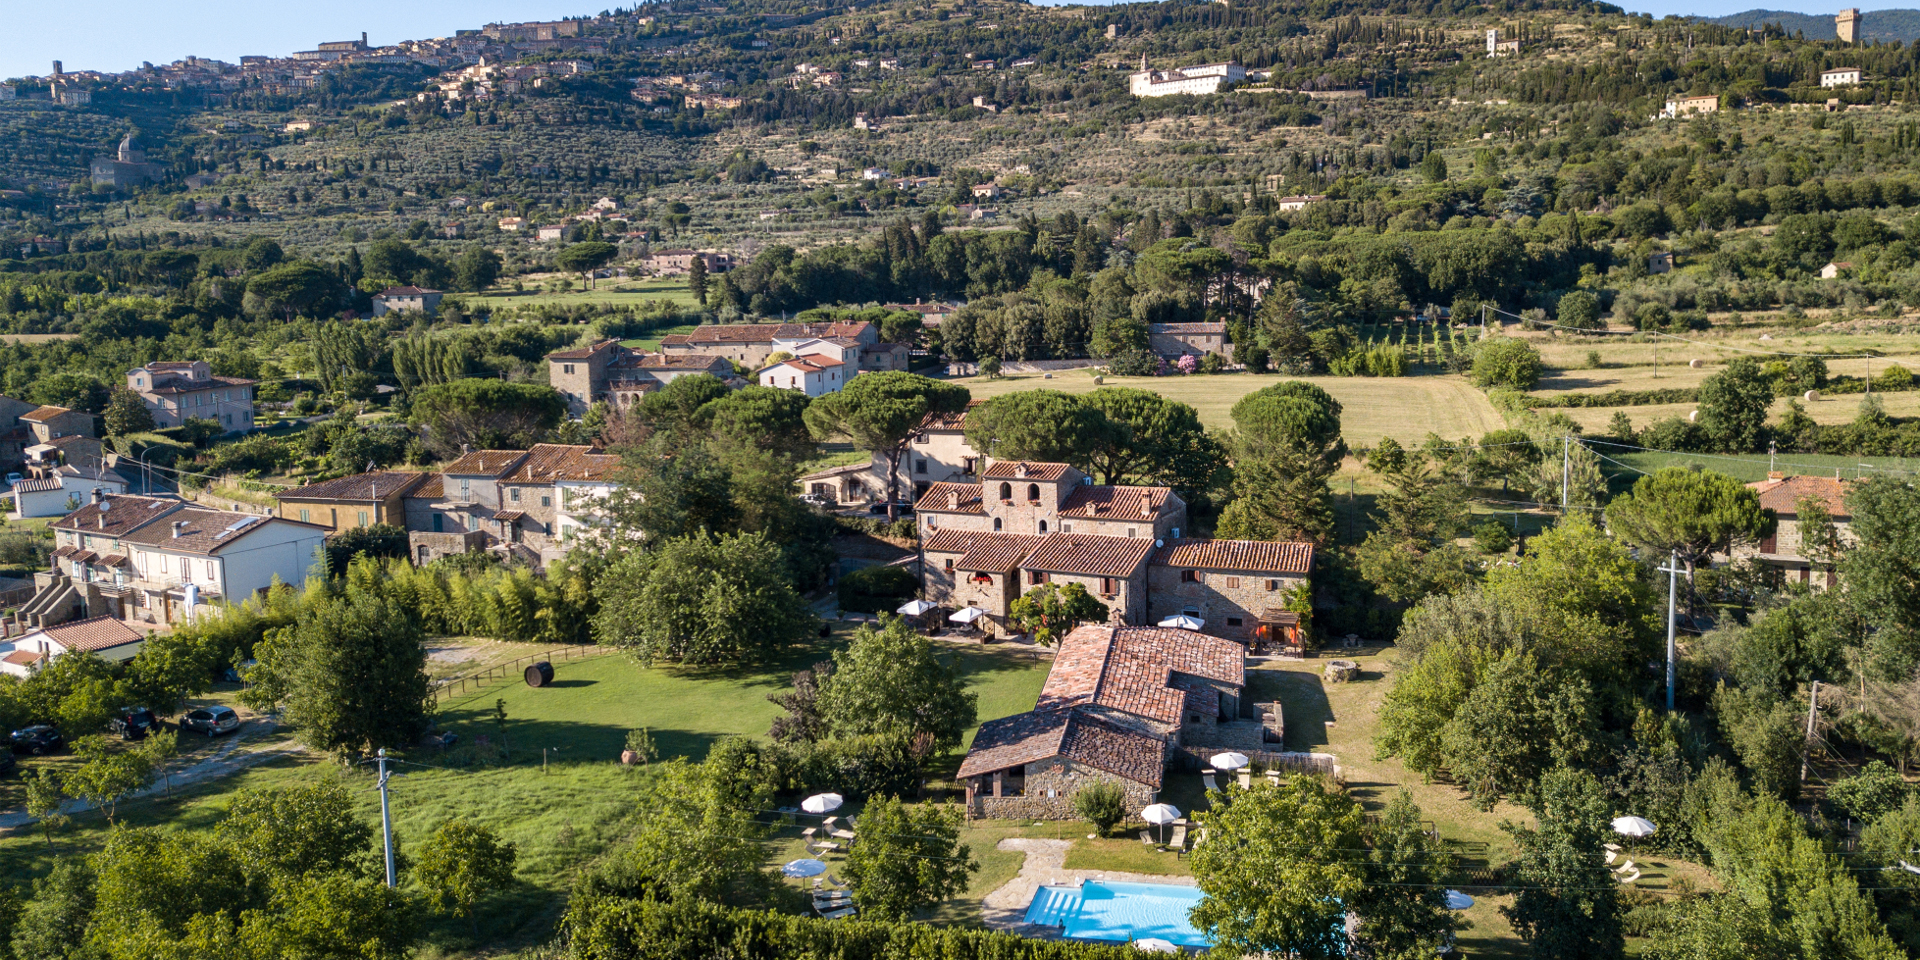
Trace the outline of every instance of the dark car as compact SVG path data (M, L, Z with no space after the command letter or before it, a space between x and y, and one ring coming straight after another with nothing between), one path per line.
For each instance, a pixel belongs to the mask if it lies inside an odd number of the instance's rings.
M109 721L109 730L124 740L135 740L142 739L158 728L159 722L156 716L146 707L130 707L124 709Z
M8 751L0 751L0 777L11 773L16 769L17 761L13 754Z
M242 721L237 713L228 707L220 706L213 706L194 710L186 714L180 721L180 726L183 731L201 732L210 738L219 734L228 733L238 729Z
M894 504L896 516L904 516L913 514L913 503L906 501L899 501ZM877 515L884 515L888 513L888 504L884 501L873 503L869 508L869 513Z
M13 731L11 735L12 752L16 754L24 753L39 756L58 751L64 744L64 739L57 729L50 725L35 725Z

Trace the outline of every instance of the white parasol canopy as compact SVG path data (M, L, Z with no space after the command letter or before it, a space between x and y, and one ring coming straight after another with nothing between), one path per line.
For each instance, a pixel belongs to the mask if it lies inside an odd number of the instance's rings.
M1632 838L1642 838L1654 835L1657 830L1657 826L1648 820L1635 816L1627 816L1618 818L1612 821L1611 825L1614 832Z
M786 863L782 868L782 872L785 876L803 878L818 876L826 871L827 865L822 861L815 859L799 859Z
M949 615L948 620L968 625L986 615L987 611L979 607L968 606Z
M1169 941L1157 938L1145 938L1133 941L1133 947L1143 952L1154 953L1176 953L1180 952L1179 948Z
M1245 755L1237 752L1228 752L1215 755L1209 761L1216 769L1229 771L1237 770L1246 766L1250 763L1250 759Z
M938 605L929 601L916 599L906 603L897 609L896 613L905 616L920 616L931 610L935 609Z
M1148 822L1158 825L1165 824L1181 817L1181 810L1169 804L1154 804L1143 809L1141 813L1142 818Z
M834 793L827 793L808 797L801 804L803 811L812 814L822 814L829 813L840 808L845 800L841 795Z
M1159 622L1157 626L1182 629L1197 631L1203 628L1205 621L1200 618L1182 614L1169 617Z
M1445 896L1446 907L1450 910L1466 910L1472 908L1475 904L1474 898L1462 892L1450 889L1446 891Z

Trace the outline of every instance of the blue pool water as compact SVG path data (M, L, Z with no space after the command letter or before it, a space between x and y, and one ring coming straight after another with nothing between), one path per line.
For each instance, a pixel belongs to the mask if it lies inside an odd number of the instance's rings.
M1188 913L1203 897L1198 887L1088 880L1082 886L1043 886L1038 890L1026 916L1026 922L1063 927L1065 937L1122 942L1147 938L1159 938L1181 946L1208 947L1211 942L1189 922Z

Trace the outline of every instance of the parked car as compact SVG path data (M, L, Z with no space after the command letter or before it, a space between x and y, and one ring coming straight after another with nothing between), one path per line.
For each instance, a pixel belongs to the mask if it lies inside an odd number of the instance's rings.
M119 714L109 721L109 731L120 736L124 740L135 740L142 739L159 727L158 718L146 707L128 707L121 710Z
M799 496L801 502L816 506L829 507L834 505L834 500L823 495L810 493Z
M22 473L16 472L10 472L5 475L5 487L10 489L24 478Z
M41 724L35 725L12 731L10 739L13 754L23 753L39 756L57 752L64 744L64 738L54 726Z
M220 734L232 732L240 727L241 721L237 713L228 707L220 706L212 706L191 711L180 720L182 731L203 732L210 738Z
M913 514L913 504L909 501L899 501L894 504L896 516L906 516ZM877 515L884 515L888 513L888 504L884 501L879 501L871 505L868 512Z

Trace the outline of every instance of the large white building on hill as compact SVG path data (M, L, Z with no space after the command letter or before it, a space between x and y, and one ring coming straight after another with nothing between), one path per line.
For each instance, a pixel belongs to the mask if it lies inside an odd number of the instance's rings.
M1247 71L1243 66L1232 62L1206 64L1164 71L1150 70L1143 53L1140 71L1129 75L1130 91L1134 96L1153 97L1184 94L1201 95L1213 94L1247 79Z

